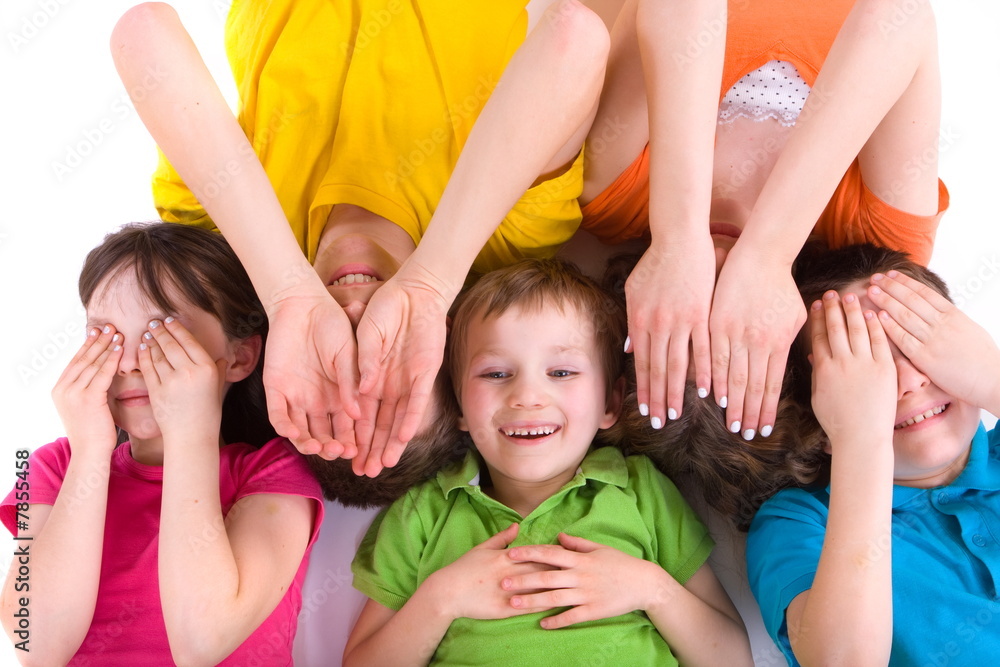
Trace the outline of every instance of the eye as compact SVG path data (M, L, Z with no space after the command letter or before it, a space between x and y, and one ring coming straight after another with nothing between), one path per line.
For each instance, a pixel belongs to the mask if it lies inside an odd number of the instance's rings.
M507 371L488 371L481 374L480 377L487 379L505 379L511 376Z
M557 369L549 372L549 377L561 378L565 378L574 376L579 373L572 371L564 369Z

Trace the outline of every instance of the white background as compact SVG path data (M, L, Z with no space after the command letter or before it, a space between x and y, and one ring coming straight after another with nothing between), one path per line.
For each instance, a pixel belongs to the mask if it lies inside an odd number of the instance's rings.
M50 389L82 339L83 312L75 290L82 258L109 231L128 221L155 219L149 179L156 162L153 144L133 111L111 61L107 42L116 19L134 2L127 0L4 0L0 5L0 126L2 130L0 170L0 291L3 315L0 321L0 388L6 436L0 446L0 490L13 478L15 448L34 448L64 433L49 397ZM931 267L944 277L965 309L1000 339L1000 233L996 212L1000 142L998 93L1000 6L987 0L936 1L944 88L940 172L952 195L952 205L941 226ZM228 0L178 0L173 3L230 101L236 98L221 42ZM0 568L6 572L11 550L0 545ZM338 589L348 586L341 573L326 571ZM8 645L0 640L0 661L12 661ZM327 540L336 528L327 521Z

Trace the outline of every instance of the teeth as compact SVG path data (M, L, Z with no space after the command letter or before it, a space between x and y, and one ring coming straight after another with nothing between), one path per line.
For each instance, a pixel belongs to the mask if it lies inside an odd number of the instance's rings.
M947 408L946 404L941 406L938 406L896 425L894 429L898 430L921 422L943 412Z
M351 273L353 274L348 274L331 283L331 285L348 285L358 283L363 283L376 282L379 280L375 277L370 275L359 273Z
M505 434L510 437L518 436L521 437L528 436L549 435L555 432L555 427L551 426L546 426L527 429L504 429Z

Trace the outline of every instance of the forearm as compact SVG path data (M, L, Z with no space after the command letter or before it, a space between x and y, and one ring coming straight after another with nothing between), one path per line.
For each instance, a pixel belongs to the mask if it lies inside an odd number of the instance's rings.
M856 447L863 456L834 455L832 461L830 506L826 533L816 575L797 622L790 615L788 627L791 643L796 656L802 664L883 665L888 661L892 634L891 520L893 459L891 442L876 442ZM832 443L835 452L845 450L844 443Z
M649 589L653 594L653 601L646 609L647 614L680 663L685 666L740 665L753 665L749 641L744 625L738 616L732 617L715 608L687 589L656 564L651 563L658 571L653 584Z
M4 626L15 643L24 639L13 634L18 621L13 615L21 606L21 598L29 598L30 628L29 653L19 654L23 663L43 665L64 664L72 658L84 640L93 619L100 581L110 468L110 456L92 456L82 446L74 452L56 502L51 508L35 505L28 507L27 529L18 532L34 539L15 542L15 548L26 551L25 562L15 557L4 586L2 605ZM21 565L25 566L27 574L20 570Z
M371 667L381 665L392 667L420 666L427 665L447 631L453 619L442 610L442 605L434 602L432 574L417 590L410 599L381 626L359 642L354 643L349 639L343 662L344 667Z
M499 82L472 129L423 239L407 263L435 277L441 293L451 298L459 291L477 254L512 207L539 176L566 164L579 149L600 92L607 51L607 33L599 18L574 2L555 4L510 61ZM571 146L565 160L559 155Z
M702 0L698 2L640 2L637 17L637 29L649 110L650 192L650 230L653 244L678 243L692 235L708 235L714 144L720 84L725 53L727 4L724 0ZM711 42L696 54L689 53L692 37L712 28Z
M917 5L919 12L901 23L892 18L899 5L883 0L865 0L856 4L841 28L797 122L752 211L737 246L750 245L767 250L790 264L798 253L847 169L912 80L919 64L920 44L926 37L928 9L922 0ZM899 163L901 168L908 156L903 156ZM892 25L892 30L883 30L884 25ZM931 195L936 205L936 190Z
M325 289L299 248L272 187L256 155L175 12L168 5L152 4L132 8L119 22L112 35L112 54L120 76L131 95L137 112L159 146L225 236L241 260L269 313L275 302L290 294L326 294ZM158 73L156 85L144 84L151 71Z

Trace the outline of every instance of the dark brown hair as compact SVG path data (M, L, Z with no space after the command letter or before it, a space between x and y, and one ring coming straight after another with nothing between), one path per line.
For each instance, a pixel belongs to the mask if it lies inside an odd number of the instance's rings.
M266 342L268 327L267 317L248 277L235 253L221 235L201 228L173 223L154 222L129 224L105 237L104 241L87 255L79 280L79 295L85 307L97 296L97 290L106 279L116 279L129 271L135 275L138 287L143 295L166 312L177 310L172 295L178 295L219 320L229 340L242 340L258 335ZM223 402L221 436L225 443L244 442L258 448L276 435L267 417L262 378L264 356L262 352L254 370L247 378L231 386Z

